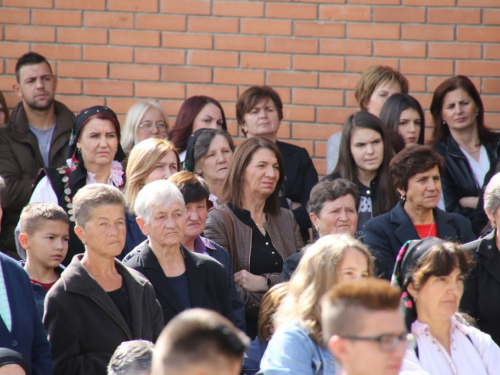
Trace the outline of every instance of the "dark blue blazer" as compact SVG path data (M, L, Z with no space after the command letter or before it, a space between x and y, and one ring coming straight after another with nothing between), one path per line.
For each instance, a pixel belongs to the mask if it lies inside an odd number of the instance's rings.
M11 349L23 355L30 364L32 375L52 375L53 371L50 346L47 339L47 335L38 312L35 302L31 282L26 271L14 260L0 252L0 265L2 268L4 280L7 291L11 313L12 321L12 331L9 331L1 317L0 320L0 347Z
M121 260L125 258L126 255L143 242L147 240L147 236L143 234L136 221L136 216L128 212L127 209L126 216L126 240L124 249L121 254L117 258Z
M389 280L393 272L395 261L399 251L406 241L420 239L419 235L413 223L404 208L400 201L390 212L383 214L368 221L364 227L364 236L363 241L369 248L375 258L376 276ZM477 239L472 230L471 221L458 214L445 212L436 207L433 211L434 215L434 219L437 227L437 237L442 239L460 243L466 243Z

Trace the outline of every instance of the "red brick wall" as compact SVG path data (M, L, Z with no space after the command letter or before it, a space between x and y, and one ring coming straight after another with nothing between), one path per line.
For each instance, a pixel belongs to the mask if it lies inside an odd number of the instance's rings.
M58 98L75 111L94 104L106 104L122 115L137 100L154 97L162 102L173 119L184 98L204 93L221 101L229 119L231 134L239 135L235 121L234 101L248 85L267 84L279 90L285 105L285 117L279 135L307 148L312 156L320 173L325 171L326 140L333 132L337 132L348 114L356 110L353 88L361 72L372 64L386 64L398 69L410 79L410 90L427 110L434 89L442 80L456 73L470 76L480 90L487 111L486 120L489 127L500 128L500 0L301 0L295 1L141 0L0 0L0 90L4 91L11 108L19 101L12 91L15 61L21 54L30 50L44 54L50 61L59 79Z

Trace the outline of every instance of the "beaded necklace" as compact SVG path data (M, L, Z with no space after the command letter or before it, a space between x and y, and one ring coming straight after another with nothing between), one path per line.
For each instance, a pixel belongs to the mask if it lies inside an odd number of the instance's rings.
M428 330L426 330L425 335L430 339L432 343L448 365L451 371L452 375L458 375L458 371L455 364L452 359L451 356L437 340L432 336ZM454 340L452 336L450 334L450 351L454 350Z

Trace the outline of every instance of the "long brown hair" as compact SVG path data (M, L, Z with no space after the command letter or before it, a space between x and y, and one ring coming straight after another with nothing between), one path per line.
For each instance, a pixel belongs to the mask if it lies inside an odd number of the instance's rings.
M380 134L384 147L384 154L382 163L377 171L378 186L376 188L378 191L377 199L372 199L373 211L373 217L390 211L396 205L397 199L396 191L392 183L389 173L389 164L394 154L392 146L388 139L385 127L379 118L368 112L358 112L349 116L344 125L342 135L342 140L339 152L339 159L333 173L340 173L341 177L351 181L357 181L358 169L351 152L351 140L354 130L363 128L370 129Z
M229 170L223 185L223 195L220 200L225 203L230 203L239 208L242 208L243 176L248 165L256 152L261 149L267 149L272 151L276 156L279 166L279 178L274 192L266 199L264 210L267 214L276 215L279 211L279 192L284 181L285 175L283 159L279 150L275 143L267 139L259 137L253 137L245 140L237 147L230 165Z
M443 82L435 89L431 104L430 109L434 122L434 126L431 143L437 143L451 133L447 124L443 122L442 114L443 104L445 97L449 92L461 89L465 91L472 99L475 103L478 109L477 119L477 129L479 138L482 144L490 137L495 134L487 128L484 123L484 107L480 95L472 81L466 76L459 75L448 79Z

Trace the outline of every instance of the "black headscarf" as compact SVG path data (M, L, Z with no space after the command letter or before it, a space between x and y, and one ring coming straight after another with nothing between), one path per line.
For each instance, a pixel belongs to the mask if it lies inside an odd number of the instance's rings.
M0 367L11 364L16 364L22 367L26 373L26 374L30 374L30 367L28 362L23 355L13 350L6 348L0 348Z
M69 143L68 152L68 158L75 160L81 165L85 165L84 164L81 154L77 152L77 142L80 136L81 131L85 123L89 117L101 112L105 112L110 114L115 119L118 126L117 132L118 138L118 146L117 151L113 159L120 162L125 158L125 154L121 146L120 141L120 133L119 122L117 116L115 112L109 108L104 106L94 106L89 108L83 109L79 112L75 120L70 139Z
M402 292L401 299L404 305L404 310L405 320L408 330L411 330L411 325L417 318L415 302L413 298L408 291L408 287L412 281L411 274L413 272L417 262L422 257L435 245L446 242L438 238L432 237L428 237L421 240L415 240L407 241L400 250L396 260L394 271L392 276L391 285L399 287Z

